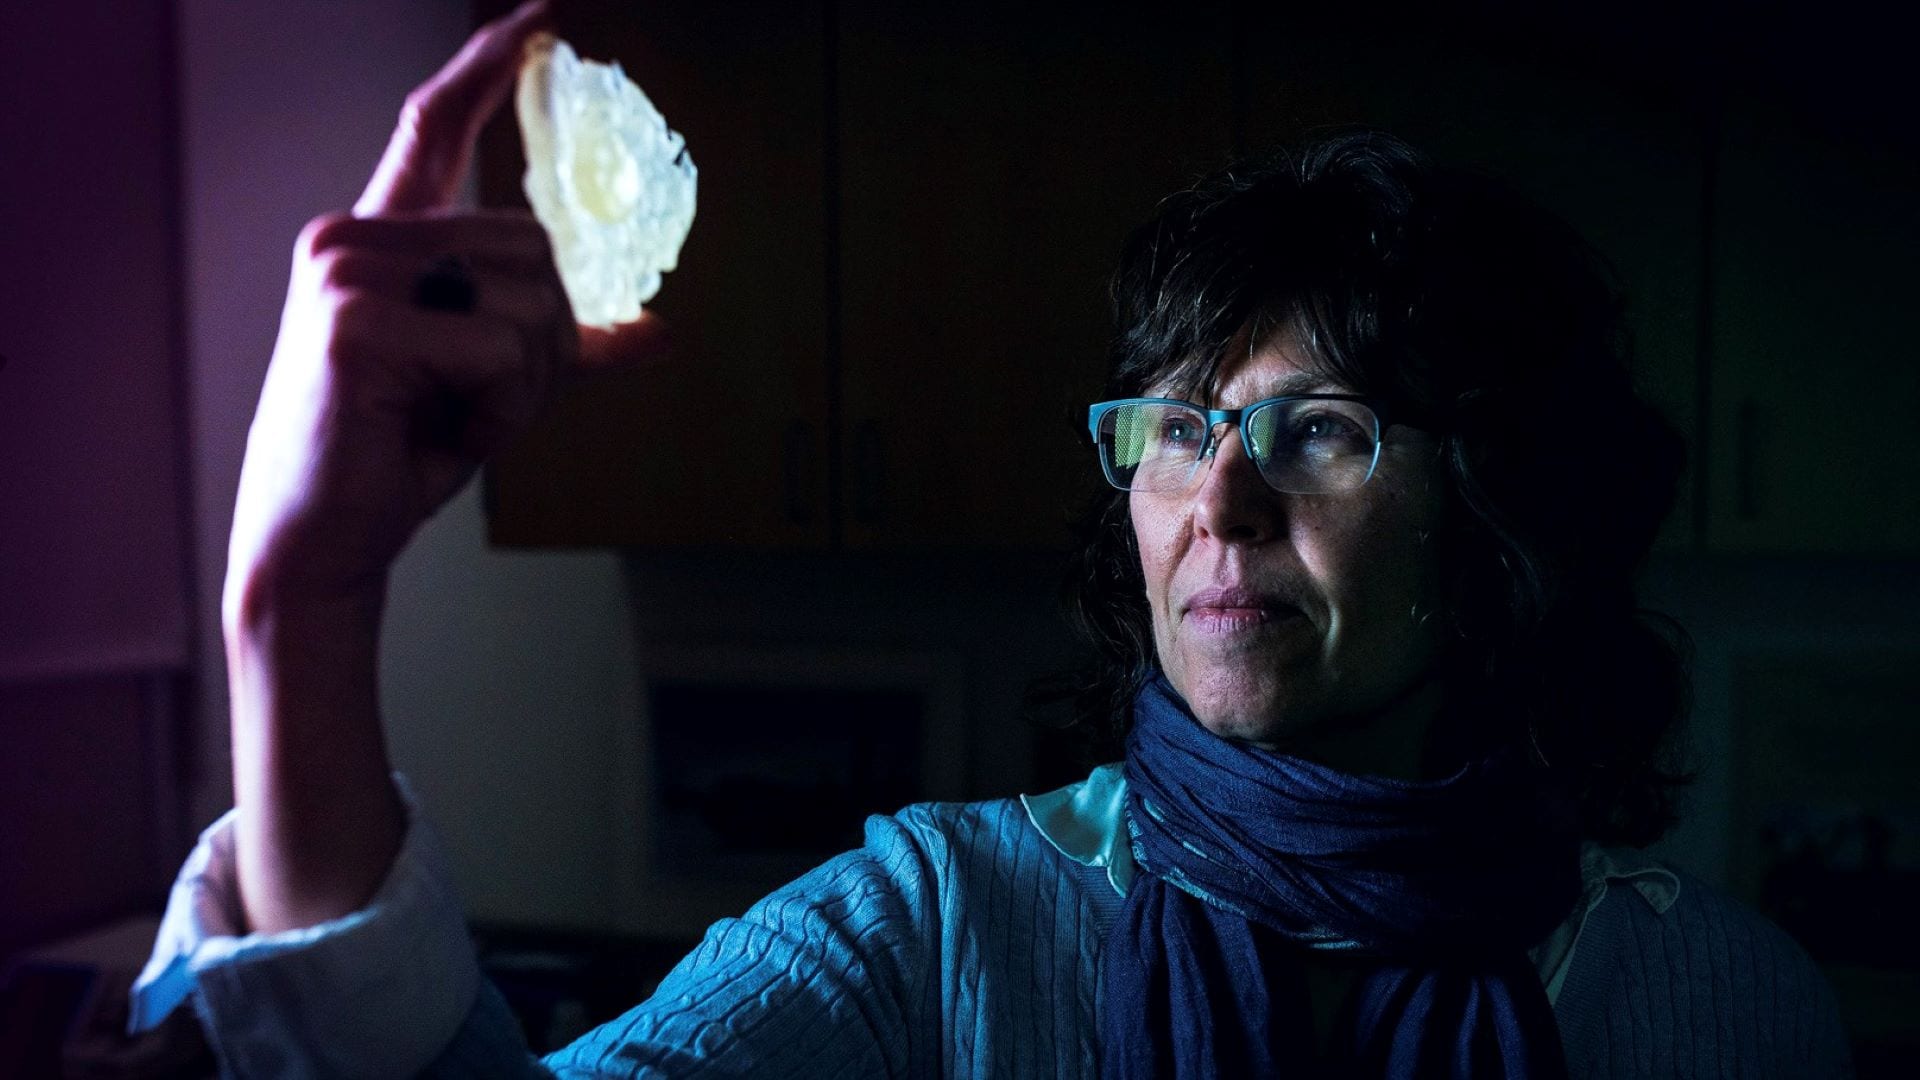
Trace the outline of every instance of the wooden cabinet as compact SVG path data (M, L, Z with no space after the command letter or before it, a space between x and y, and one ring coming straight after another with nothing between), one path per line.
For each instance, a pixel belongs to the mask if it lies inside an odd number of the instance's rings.
M1712 441L1707 445L1709 527L1714 546L1735 550L1883 554L1920 552L1920 356L1910 312L1920 281L1913 259L1920 245L1920 162L1886 148L1868 147L1753 99L1735 99L1723 128L1714 210Z
M1081 439L1086 408L1102 387L1110 328L1105 288L1127 230L1149 215L1156 201L1229 154L1226 3L1196 3L1175 20L1138 5L1080 2L1044 5L992 2L961 5L843 3L839 17L840 303L841 474L846 477L845 542L850 549L1062 547L1075 501L1099 478Z
M1224 160L1229 148L1225 1L1196 5L1175 27L1137 6L1098 4L933 6L863 3L715 7L676 0L635 9L609 2L560 5L562 29L589 58L620 58L686 140L700 171L700 209L680 263L654 305L674 329L676 356L663 367L583 386L488 470L491 539L497 544L819 549L1049 548L1065 544L1071 505L1098 480L1076 433L1103 377L1108 338L1105 285L1126 230L1148 214L1157 198ZM497 123L482 148L488 202L517 202L521 163L514 128Z

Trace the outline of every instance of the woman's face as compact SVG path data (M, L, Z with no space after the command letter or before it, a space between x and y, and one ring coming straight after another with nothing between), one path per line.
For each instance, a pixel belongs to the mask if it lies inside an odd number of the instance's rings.
M1310 746L1415 701L1433 702L1425 689L1435 661L1437 629L1435 543L1442 512L1442 478L1433 437L1400 425L1386 430L1375 474L1356 491L1323 495L1280 494L1269 488L1245 453L1238 429L1227 429L1211 463L1202 463L1185 492L1130 494L1131 519L1138 541L1161 668L1201 722L1215 734L1311 755ZM1214 408L1237 408L1281 394L1354 392L1320 377L1287 335L1275 335L1267 345L1222 364Z

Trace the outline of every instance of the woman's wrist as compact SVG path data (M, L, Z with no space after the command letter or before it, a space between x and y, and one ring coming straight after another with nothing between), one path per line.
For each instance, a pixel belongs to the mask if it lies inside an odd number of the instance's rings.
M231 566L225 579L222 601L222 625L231 650L235 637L257 637L283 622L312 626L334 621L344 630L377 636L386 596L387 578L386 569L353 577L318 576L305 567L279 565L293 560L284 559L271 561L262 559L245 566Z

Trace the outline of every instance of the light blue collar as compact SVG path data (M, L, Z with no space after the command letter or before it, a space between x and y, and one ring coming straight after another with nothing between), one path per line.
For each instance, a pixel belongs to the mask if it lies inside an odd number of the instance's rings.
M1118 894L1124 897L1136 873L1124 821L1126 785L1122 762L1097 766L1086 779L1045 794L1019 796L1033 825L1050 844L1068 858L1083 865L1106 868L1108 880Z

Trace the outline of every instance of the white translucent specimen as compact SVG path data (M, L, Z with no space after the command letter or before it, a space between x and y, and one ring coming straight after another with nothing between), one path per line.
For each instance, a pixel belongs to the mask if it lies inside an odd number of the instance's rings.
M603 328L638 318L642 304L659 292L662 272L673 270L694 216L697 172L683 141L618 65L582 61L568 44L544 33L529 43L519 77L515 104L528 163L523 186L534 212L551 237L562 281L579 323Z

